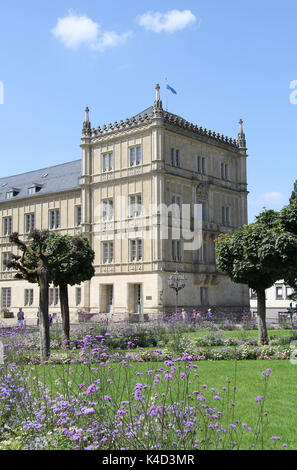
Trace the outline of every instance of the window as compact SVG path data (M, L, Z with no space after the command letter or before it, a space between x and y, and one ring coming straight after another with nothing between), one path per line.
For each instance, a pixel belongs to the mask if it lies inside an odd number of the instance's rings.
M82 222L82 209L80 205L78 206L76 206L75 211L75 220L76 226L80 226Z
M224 180L229 180L229 165L225 163L221 163L221 178Z
M108 221L113 220L114 216L113 199L107 199L102 201L102 215L103 221Z
M141 150L141 146L138 146L130 148L130 158L129 162L130 166L140 165L142 160Z
M283 300L283 287L281 286L276 286L276 299L279 300Z
M112 241L108 242L103 242L102 245L103 251L102 260L103 264L112 263L114 260L114 242Z
M208 292L208 288L204 287L201 287L200 290L200 299L201 305L206 306L209 304Z
M28 233L35 229L35 214L31 213L33 214L25 214L25 233Z
M58 209L54 209L49 211L49 225L50 229L60 228L60 210Z
M141 261L142 259L142 240L140 239L136 239L138 240L130 240L130 261L132 262L137 261Z
M103 154L103 172L113 171L111 170L113 170L113 154L114 153L111 152Z
M222 210L222 225L225 226L230 226L230 207L224 207L223 205Z
M58 305L59 301L59 289L57 288L50 288L49 291L49 304L50 306L54 306Z
M42 186L36 185L32 185L32 186L28 188L28 194L30 195L34 194L38 192L42 189Z
M207 242L204 242L202 246L199 249L198 253L198 257L199 263L203 264L207 264L208 260L208 251Z
M1 291L1 307L4 308L10 308L11 304L11 288L2 288Z
M255 299L257 298L257 294L255 290L254 289L250 289L250 297L251 299Z
M290 299L288 298L293 294L294 290L292 287L286 287L286 299Z
M33 289L25 289L24 301L24 305L26 306L30 306L33 305L34 292Z
M180 262L182 261L181 254L181 241L179 240L172 240L172 260L176 262Z
M171 148L171 150L170 161L172 166L179 167L180 165L180 159L179 150L177 149Z
M206 173L205 166L205 157L198 156L197 159L197 170L199 174L204 174Z
M82 288L78 287L76 289L76 306L79 306L81 303L81 289Z
M172 195L170 201L172 213L172 216L177 218L181 216L181 198L180 196Z
M4 236L8 235L12 233L12 217L10 216L8 217L4 217L2 220L2 232L3 236Z
M7 267L7 263L10 259L11 257L11 253L9 252L4 252L6 253L2 253L2 271L8 271L11 269Z
M202 221L207 221L207 217L206 204L205 202L198 202L197 205L198 203L201 207L201 211Z
M208 254L207 243L203 243L202 250L202 262L203 264L207 264L208 260Z
M13 189L9 190L6 194L6 199L11 199L19 194L19 190L16 189Z
M129 196L129 216L131 217L135 217L141 215L142 211L142 198L141 194L136 194L138 195L133 195Z

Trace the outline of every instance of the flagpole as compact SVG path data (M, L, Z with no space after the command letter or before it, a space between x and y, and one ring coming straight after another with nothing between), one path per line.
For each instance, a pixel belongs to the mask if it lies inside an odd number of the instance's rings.
M167 78L165 78L165 82L166 98L166 113L168 110L168 95L167 82L168 84Z

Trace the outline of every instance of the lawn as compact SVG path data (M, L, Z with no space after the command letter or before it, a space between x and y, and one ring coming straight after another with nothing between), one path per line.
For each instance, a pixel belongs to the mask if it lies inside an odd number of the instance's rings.
M255 429L259 417L258 413L260 404L256 402L256 396L264 396L264 379L261 373L269 368L272 372L269 377L269 383L263 406L263 411L269 413L265 420L264 439L269 441L272 436L277 436L281 438L281 442L287 444L290 449L297 449L297 435L296 431L297 413L297 392L296 367L288 361L271 360L267 361L225 361L207 361L195 362L199 376L189 386L188 393L206 384L205 395L209 393L209 399L214 395L210 390L214 387L218 392L227 384L225 379L230 378L229 402L236 403L232 408L233 418L232 422L238 420ZM130 399L137 383L152 385L153 377L156 372L166 368L163 362L156 362L152 363L135 363L129 368L116 364L103 368L75 364L70 366L58 365L54 369L48 365L35 368L35 372L41 381L47 384L53 392L62 392L69 396L75 396L78 392L78 384L88 384L93 383L95 379L100 377L102 385L108 379L113 381L115 386L111 387L106 383L102 394L109 393L113 401L119 403L124 400ZM173 381L169 398L177 403L185 397L185 390L179 381ZM168 382L164 381L157 393L166 392L168 388ZM180 363L180 372L186 371L186 363ZM65 386L68 377L72 377L69 386ZM146 372L154 371L153 375ZM237 390L232 390L235 385Z
M155 449L159 442L160 449L248 449L254 445L258 449L282 448L285 443L289 449L297 449L297 434L295 430L297 419L296 402L297 393L296 366L292 364L290 344L296 337L296 331L289 329L269 330L270 345L259 350L257 346L257 330L218 330L214 324L195 330L192 325L178 324L170 328L134 329L129 328L104 332L98 327L73 331L71 347L68 351L62 348L59 331L52 331L52 354L48 362L39 365L38 336L30 331L5 332L5 350L8 355L0 374L3 386L0 390L0 427L5 423L4 434L0 435L0 449L47 449L121 449ZM235 356L245 360L234 360Z

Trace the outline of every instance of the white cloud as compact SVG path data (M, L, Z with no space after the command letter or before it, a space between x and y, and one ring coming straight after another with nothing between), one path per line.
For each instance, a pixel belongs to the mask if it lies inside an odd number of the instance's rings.
M147 30L159 33L161 32L172 33L185 28L196 21L195 15L189 10L179 11L181 10L171 10L165 13L155 12L150 11L142 15L138 15L136 18L137 23L142 26Z
M278 192L268 192L263 194L258 197L253 197L249 199L250 204L253 205L258 206L267 204L272 205L279 205L283 203L284 201L284 196L282 193Z
M61 41L64 46L71 49L75 49L83 45L87 46L91 50L103 52L107 48L115 47L125 42L132 34L130 31L122 34L119 34L113 31L103 31L98 23L95 22L86 15L79 15L70 10L67 17L58 18L56 26L52 29L52 33L57 39Z
M130 31L120 34L119 34L115 32L111 31L109 32L105 32L100 36L96 42L96 43L91 44L91 49L96 50L102 52L107 48L110 47L115 47L124 43L129 38L132 36L132 32Z

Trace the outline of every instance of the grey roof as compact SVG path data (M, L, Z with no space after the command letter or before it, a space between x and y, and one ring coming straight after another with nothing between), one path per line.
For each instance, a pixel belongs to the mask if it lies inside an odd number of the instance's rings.
M79 179L81 175L81 159L73 161L21 174L8 177L0 178L0 203L6 201L12 201L24 198L44 195L52 193L67 191L74 189L79 189ZM35 185L42 189L31 195L28 192L29 188ZM11 199L7 199L6 194L12 190L17 191L17 194Z

